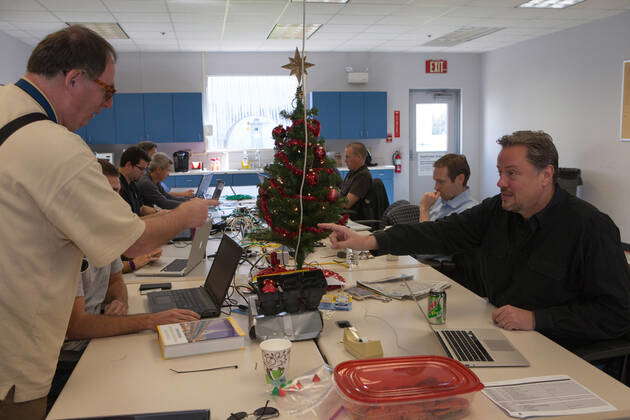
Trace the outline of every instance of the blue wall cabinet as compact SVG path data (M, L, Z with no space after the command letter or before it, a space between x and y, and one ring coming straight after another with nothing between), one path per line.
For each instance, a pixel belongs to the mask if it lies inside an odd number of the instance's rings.
M202 97L201 93L172 93L173 103L174 142L194 142L203 141L203 131L202 110L201 105L202 101Z
M364 114L365 118L364 123L364 135L362 138L387 138L387 92L364 92Z
M356 139L385 138L387 134L387 92L311 92L311 105L319 109L319 119L322 125L321 135L327 139Z
M86 127L87 131L87 141L91 144L116 144L116 131L114 113L113 108L104 108L95 117L94 116Z
M174 140L173 123L173 101L172 94L168 93L148 93L143 95L144 113L144 125L145 139L156 142L171 142Z
M340 138L345 139L358 139L365 138L364 133L365 133L364 96L364 92L341 92L340 97L340 111L341 119Z
M143 94L124 93L122 94L115 94L114 99L114 110L116 125L116 132L117 136L116 143L121 144L134 144L145 139L144 115L143 108Z
M340 138L340 125L341 121L340 106L340 92L311 92L311 107L318 109L318 115L317 119L321 122L321 130L320 135L325 139L336 139Z

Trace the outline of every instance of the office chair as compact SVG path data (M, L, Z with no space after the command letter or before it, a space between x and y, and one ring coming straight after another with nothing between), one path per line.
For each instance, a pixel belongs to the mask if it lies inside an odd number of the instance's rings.
M350 214L350 218L354 221L371 227L371 231L382 229L385 225L381 219L385 211L388 207L389 203L386 190L382 180L374 178L366 196L360 201L361 203L355 215Z
M610 371L607 366L603 370L613 377L626 385L630 385L629 369L630 345L630 340L626 337L603 341L570 350L574 353L586 361L596 366L612 359L617 358L621 358L620 362L621 366L613 366L614 371Z

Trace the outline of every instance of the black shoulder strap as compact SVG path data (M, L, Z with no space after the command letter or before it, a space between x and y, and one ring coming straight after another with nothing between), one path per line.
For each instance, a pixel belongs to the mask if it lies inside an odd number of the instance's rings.
M46 115L42 113L37 112L24 115L10 122L0 129L0 145L2 145L6 139L12 135L16 131L26 125L36 121L45 120L49 119Z

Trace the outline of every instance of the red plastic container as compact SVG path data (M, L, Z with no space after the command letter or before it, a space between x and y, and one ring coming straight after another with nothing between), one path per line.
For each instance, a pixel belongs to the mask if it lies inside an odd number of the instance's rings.
M335 387L329 394L318 410L320 418L339 420L347 418L371 420L384 419L409 420L428 419L454 419L466 416L475 393L483 389L483 385L472 371L459 362L449 358L438 356L412 356L403 357L357 360L343 362L336 367L333 376Z

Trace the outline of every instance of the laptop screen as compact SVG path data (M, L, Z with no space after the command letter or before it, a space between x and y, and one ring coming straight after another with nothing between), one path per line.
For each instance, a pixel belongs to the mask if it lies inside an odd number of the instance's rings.
M206 174L208 175L203 175L202 179L197 189L196 196L198 198L204 198L204 196L210 185L211 184L213 175L211 174Z
M213 262L210 269L205 282L204 287L214 302L218 306L222 305L230 285L232 279L237 268L242 255L242 248L236 242L226 235L223 235L222 239Z

